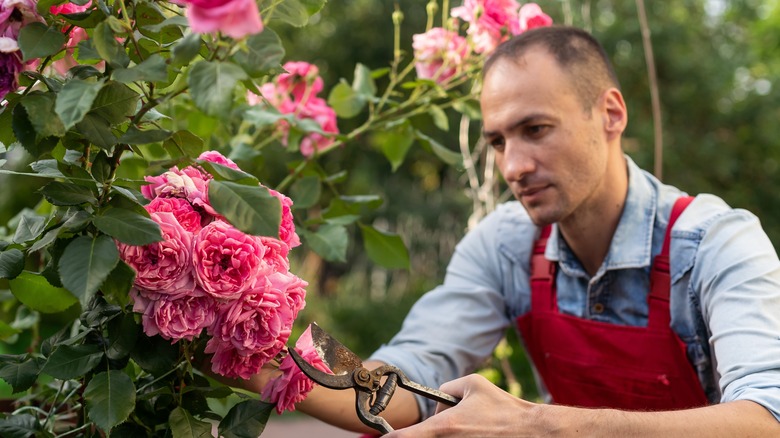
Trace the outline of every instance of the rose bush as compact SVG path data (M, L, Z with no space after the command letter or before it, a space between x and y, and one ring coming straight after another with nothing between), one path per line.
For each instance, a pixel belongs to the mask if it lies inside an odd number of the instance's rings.
M245 379L279 355L293 334L293 324L305 304L306 281L291 273L290 252L299 246L331 261L345 261L350 226L360 231L367 257L387 268L407 268L410 262L400 237L374 227L363 219L382 203L374 193L347 196L340 192L351 169L328 170L319 159L335 150L361 151L366 133L395 170L415 145L454 166L470 155L454 151L425 134L421 116L446 131L449 114L478 118L479 68L484 57L508 36L550 22L541 10L509 0L469 0L438 17L436 0L428 3L429 25L415 33L411 50L400 47L402 11L393 14L395 48L389 66L372 70L358 63L352 76L327 89L316 65L305 61L288 61L274 25L305 26L326 0L208 0L87 2L0 0L0 175L34 178L41 183L28 208L20 209L0 231L0 287L8 296L0 322L0 336L8 346L0 357L0 377L18 396L11 412L0 414L0 434L158 436L210 435L215 426L222 437L259 435L274 405L279 412L291 409L313 386L286 358L279 363L286 376L270 385L262 396L234 390L211 379L206 371ZM320 368L306 333L295 344L303 356ZM22 168L5 168L9 157L24 157L28 164Z

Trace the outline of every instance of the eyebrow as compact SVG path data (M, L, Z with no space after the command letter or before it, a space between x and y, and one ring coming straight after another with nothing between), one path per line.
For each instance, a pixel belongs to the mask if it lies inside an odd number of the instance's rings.
M531 122L535 120L544 118L549 119L555 119L548 114L540 113L532 113L516 121L510 125L508 130L513 130L518 127L522 126ZM489 138L498 135L498 131L485 131L483 125L482 134L483 138Z

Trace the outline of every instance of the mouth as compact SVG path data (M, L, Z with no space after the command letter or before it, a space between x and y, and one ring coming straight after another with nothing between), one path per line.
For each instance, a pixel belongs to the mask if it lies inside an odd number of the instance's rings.
M517 193L518 198L526 203L533 203L541 198L550 186L548 184L544 186L538 186L534 187L526 188Z

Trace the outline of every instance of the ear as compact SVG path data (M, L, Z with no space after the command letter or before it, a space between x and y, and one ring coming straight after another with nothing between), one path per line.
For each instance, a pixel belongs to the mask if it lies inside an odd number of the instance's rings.
M602 99L602 113L604 117L604 131L609 139L620 138L627 125L627 109L621 92L615 88L610 88L604 92Z

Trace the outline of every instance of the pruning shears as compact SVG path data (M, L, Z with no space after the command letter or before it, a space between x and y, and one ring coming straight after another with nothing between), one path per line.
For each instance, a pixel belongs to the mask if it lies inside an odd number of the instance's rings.
M387 406L398 386L425 397L450 406L456 405L460 399L435 389L430 388L411 381L399 368L391 365L384 365L372 370L365 369L359 357L319 327L316 323L311 323L312 338L315 349L322 360L334 373L329 374L319 370L307 362L292 347L288 352L305 375L317 383L325 387L338 390L353 388L356 392L356 409L359 419L366 425L384 434L394 430L386 420L379 415ZM384 384L380 381L387 376Z

